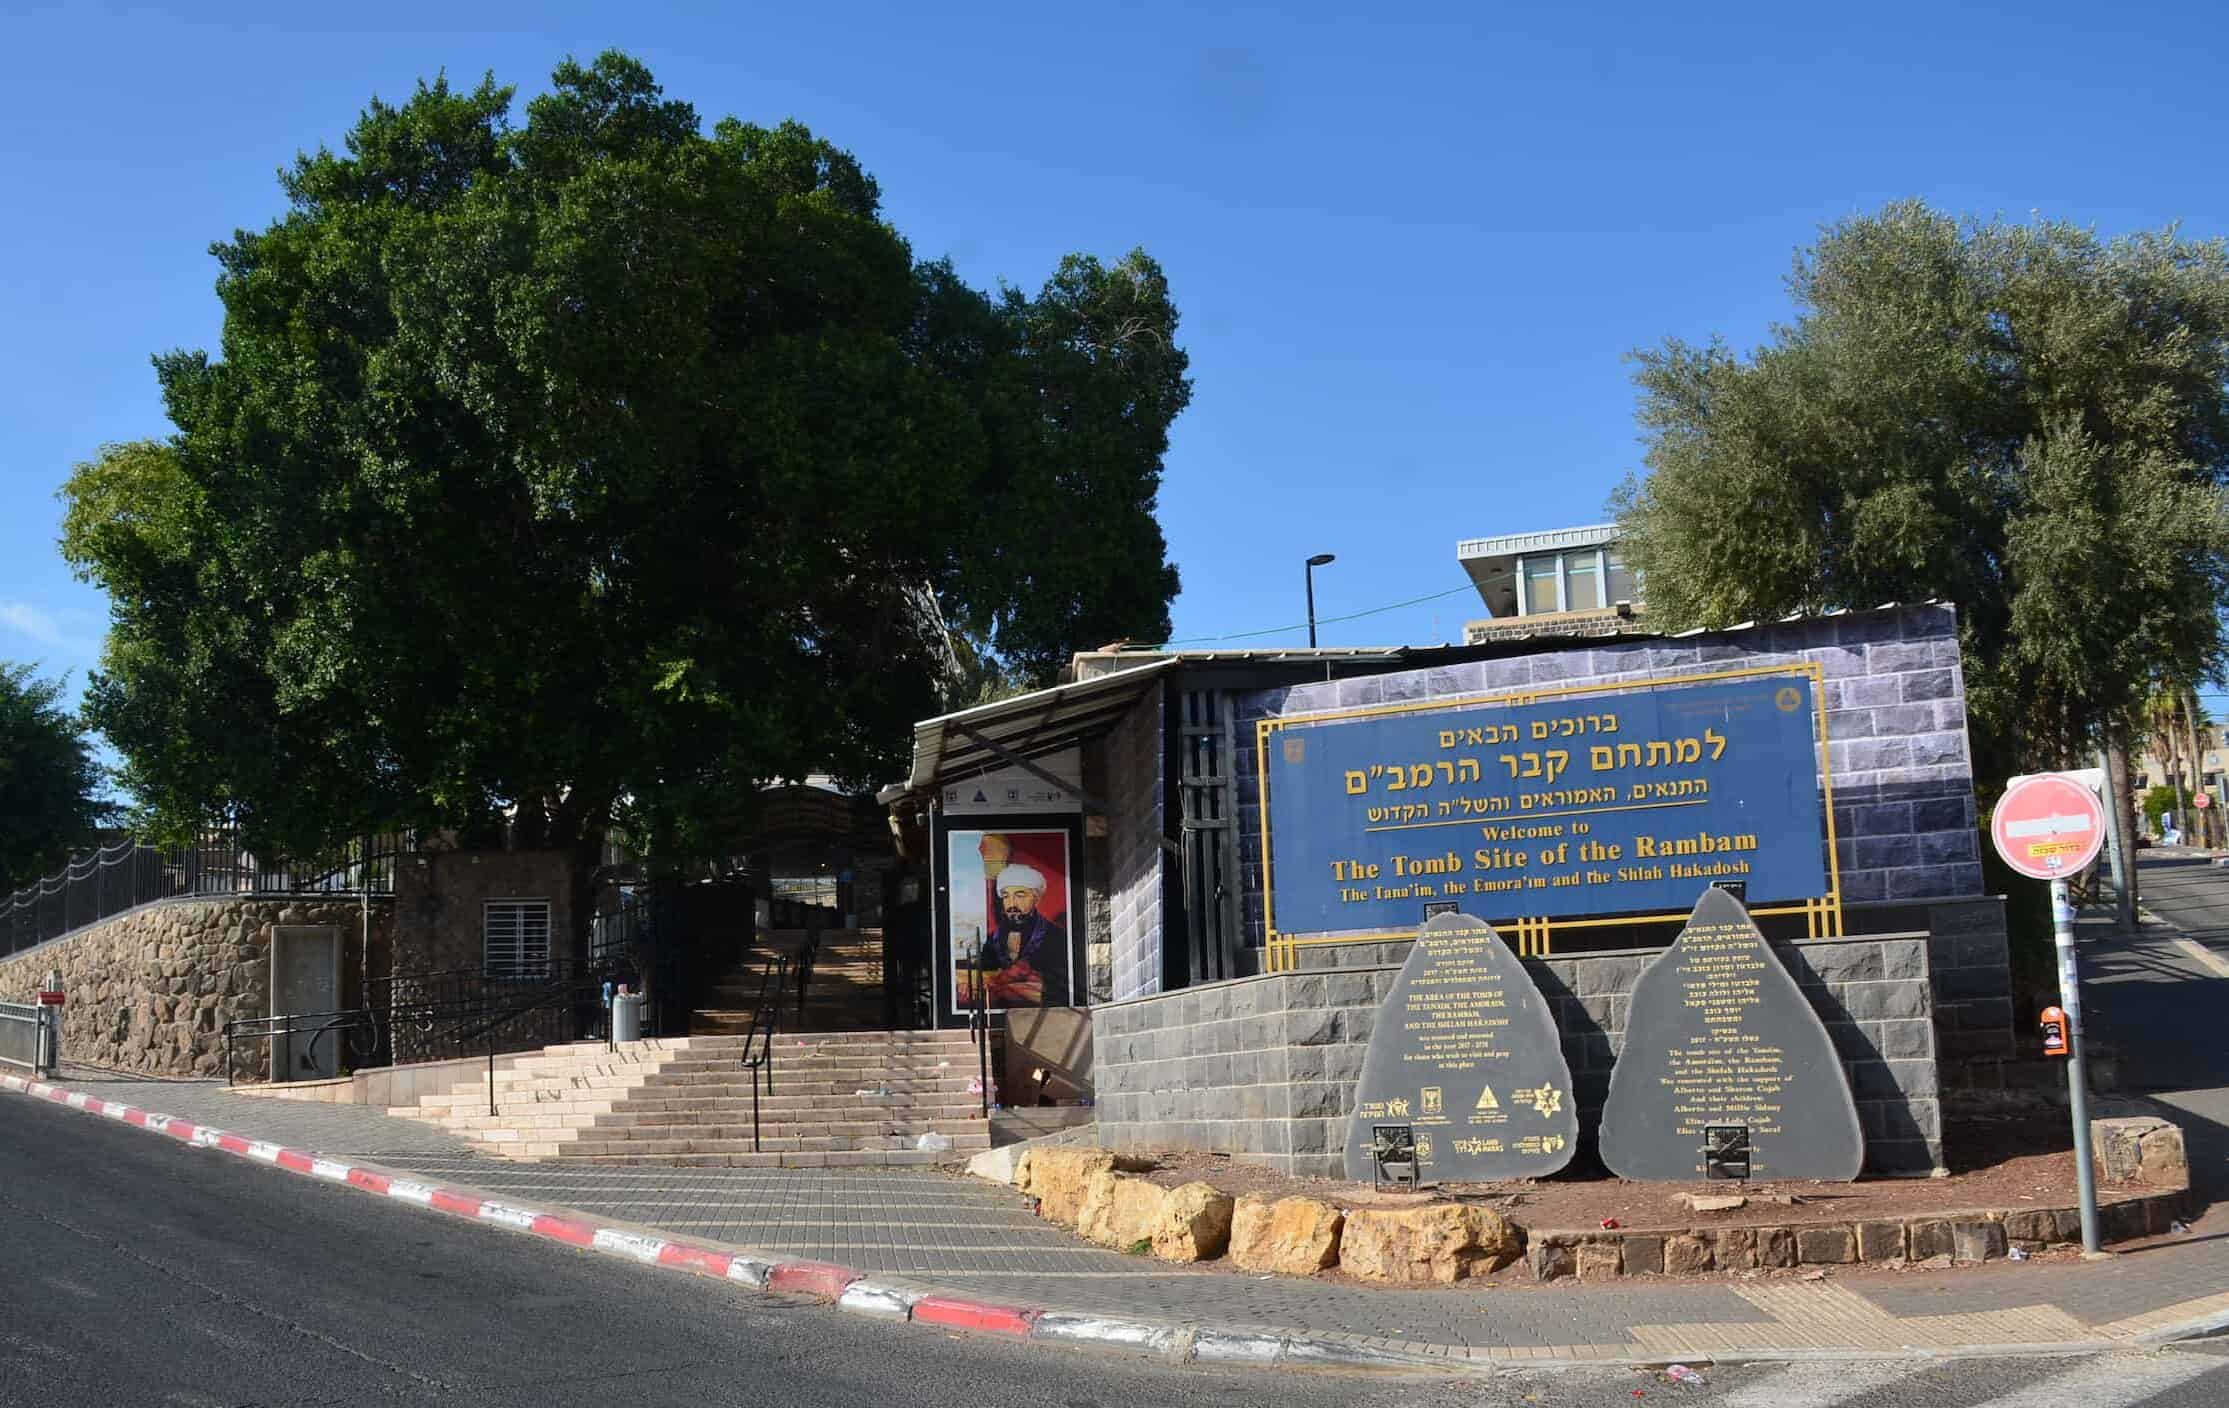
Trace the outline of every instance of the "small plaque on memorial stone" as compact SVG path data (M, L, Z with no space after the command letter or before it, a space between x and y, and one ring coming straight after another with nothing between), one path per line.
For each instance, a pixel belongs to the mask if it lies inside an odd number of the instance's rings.
M1449 913L1428 919L1377 1016L1368 1045L1346 1144L1346 1174L1359 1182L1378 1179L1378 1129L1395 1123L1412 1128L1419 1181L1475 1181L1544 1176L1560 1169L1571 1159L1577 1136L1577 1115L1556 1021L1522 964L1487 923L1473 917Z
M1847 1076L1822 1021L1738 900L1723 890L1706 890L1676 942L1645 969L1631 992L1627 1025L1601 1119L1600 1150L1604 1163L1620 1177L1635 1180L1699 1181L1709 1177L1846 1181L1855 1178L1863 1160L1864 1142Z

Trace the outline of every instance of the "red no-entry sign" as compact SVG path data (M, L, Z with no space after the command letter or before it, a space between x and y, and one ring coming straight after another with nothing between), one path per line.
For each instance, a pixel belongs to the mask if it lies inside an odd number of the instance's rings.
M2098 797L2084 784L2058 774L2041 774L2018 779L2007 790L1992 816L1992 836L2000 855L2018 874L2044 880L2066 879L2080 872L2094 861L2105 838L2105 815Z

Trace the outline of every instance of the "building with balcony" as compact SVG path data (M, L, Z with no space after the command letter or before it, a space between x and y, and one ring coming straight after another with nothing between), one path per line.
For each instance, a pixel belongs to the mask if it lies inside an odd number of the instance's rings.
M1619 548L1617 524L1596 525L1471 539L1458 543L1458 558L1480 592L1488 618L1465 623L1465 643L1538 635L1618 635L1639 629L1635 619L1641 607L1639 585Z

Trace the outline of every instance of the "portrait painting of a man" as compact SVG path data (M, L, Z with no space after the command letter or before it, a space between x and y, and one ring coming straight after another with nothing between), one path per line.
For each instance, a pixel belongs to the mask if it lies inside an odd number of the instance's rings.
M948 831L954 1011L969 1009L979 973L990 1009L1071 1004L1068 835L1065 831L957 831Z

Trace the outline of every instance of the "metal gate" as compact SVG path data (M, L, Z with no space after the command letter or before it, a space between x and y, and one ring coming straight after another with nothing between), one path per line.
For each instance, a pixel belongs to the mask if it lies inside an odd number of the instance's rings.
M28 1069L36 1076L52 1073L58 1061L60 1007L43 1004L0 1003L0 1064Z
M1178 742L1182 845L1182 910L1188 942L1189 982L1200 983L1242 976L1243 939L1241 930L1239 852L1232 768L1237 746L1230 694L1220 690L1196 690L1179 695Z

